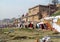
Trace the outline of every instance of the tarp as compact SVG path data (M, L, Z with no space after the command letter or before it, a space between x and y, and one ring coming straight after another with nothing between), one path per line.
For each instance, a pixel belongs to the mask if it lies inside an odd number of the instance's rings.
M53 21L53 22L57 22L58 20L58 18L54 18Z
M59 33L60 31L60 26L55 23L53 23L53 28L57 30Z
M54 17L56 18L60 18L60 14L59 16Z
M60 14L59 16L55 16L54 18L54 16L50 17L45 17L44 19L48 20L56 18L60 18Z
M49 20L55 18L53 17L46 17L43 19Z
M55 28L59 33L60 31L60 26L54 22L58 22L57 21L59 17L60 16L56 16L53 20L53 28Z

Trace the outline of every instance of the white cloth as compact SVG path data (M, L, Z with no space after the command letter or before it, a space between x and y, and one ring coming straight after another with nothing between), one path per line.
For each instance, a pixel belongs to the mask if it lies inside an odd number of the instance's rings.
M40 42L44 42L42 41L46 40L46 42L48 42L50 38L49 36L47 36L43 37L41 40L40 38Z
M47 37L46 40L46 42L48 42L50 38L51 37Z
M59 33L60 31L60 26L55 23L53 23L53 28L55 28Z

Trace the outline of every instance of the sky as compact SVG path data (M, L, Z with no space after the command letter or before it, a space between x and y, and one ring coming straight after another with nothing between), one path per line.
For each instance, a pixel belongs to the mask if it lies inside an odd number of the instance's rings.
M17 18L21 16L22 14L26 14L27 13L29 8L33 7L40 4L41 5L46 5L52 1L50 0L0 0L0 20L6 18Z

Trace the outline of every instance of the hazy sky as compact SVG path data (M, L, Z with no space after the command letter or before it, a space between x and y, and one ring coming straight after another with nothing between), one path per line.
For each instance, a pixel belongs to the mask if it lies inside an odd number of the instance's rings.
M28 10L28 9L32 7L40 4L45 5L49 3L49 1L51 2L51 0L5 0L0 0L0 19L9 18L17 17L15 18L22 16L20 15L25 14Z

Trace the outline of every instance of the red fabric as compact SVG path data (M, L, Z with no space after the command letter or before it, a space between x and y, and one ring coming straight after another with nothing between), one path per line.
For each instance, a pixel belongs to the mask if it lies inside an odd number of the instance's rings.
M30 27L32 27L32 24L30 24Z

